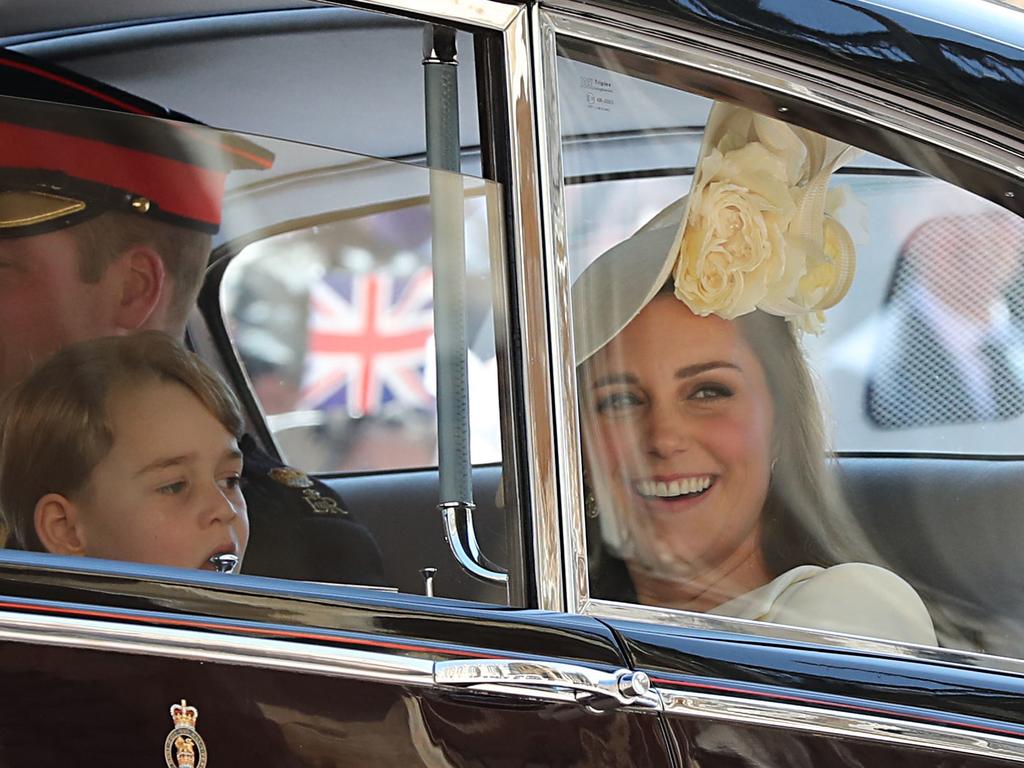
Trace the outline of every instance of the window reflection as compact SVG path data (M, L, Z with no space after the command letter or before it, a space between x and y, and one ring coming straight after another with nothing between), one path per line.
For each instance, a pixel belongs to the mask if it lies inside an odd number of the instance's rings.
M242 360L278 445L289 459L318 472L353 472L436 466L437 461L430 209L425 202L402 200L386 210L372 210L258 240L244 248L228 267L223 284L224 307ZM468 371L470 391L472 457L476 464L501 460L486 202L479 194L466 199Z
M215 568L232 559L244 574L422 592L421 568L451 561L438 512L438 472L408 473L400 493L350 494L335 479L312 476L317 469L360 471L431 466L436 453L433 249L466 263L472 435L479 442L478 461L501 461L491 271L503 267L496 185L483 180L263 137L256 140L194 124L0 97L0 134L23 164L0 173L0 324L0 395L22 388L23 397L0 408L0 535L14 528L9 548L185 568ZM493 467L482 480L479 506L490 513L488 552L504 552L508 530L493 487L501 468ZM265 441L258 408L238 409L250 386L278 432L293 438L283 461ZM452 594L481 596L454 565L439 577L438 586ZM176 366L141 360L134 346L155 336ZM463 237L437 238L431 214L444 210L446 229ZM453 417L449 426L461 438L469 427ZM242 371L234 364L232 345L240 352ZM462 315L441 307L442 320ZM203 319L193 313L199 294ZM196 342L203 359L185 346Z

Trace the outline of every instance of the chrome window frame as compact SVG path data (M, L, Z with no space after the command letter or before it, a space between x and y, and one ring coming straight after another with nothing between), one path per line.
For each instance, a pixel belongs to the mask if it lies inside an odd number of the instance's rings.
M573 348L568 256L565 249L565 223L556 68L556 37L565 37L641 55L730 79L751 87L808 103L951 151L1002 172L1007 176L1024 180L1024 145L940 111L858 83L853 83L771 56L716 39L608 12L598 19L576 0L555 0L535 12L535 63L538 73L538 132L543 162L541 178L548 199L545 208L545 240L550 264L550 315L552 319L553 381L557 383L555 402L556 434L559 443L560 511L563 532L564 604L568 611L600 618L739 633L744 635L807 642L873 653L1024 675L1024 660L943 648L923 646L761 622L591 598L589 590L582 482L583 463L578 420L575 368L571 352Z
M507 33L514 27L523 10L520 6L489 0L316 0L322 4L355 7L367 10L398 13L404 16L424 21L443 22L480 28Z
M532 570L523 595L509 594L510 604L532 604L530 585L540 608L565 610L562 570L558 487L556 473L559 467L555 447L553 390L550 374L554 369L548 335L550 308L547 298L547 277L553 267L546 262L548 252L542 247L539 163L534 121L537 112L535 105L530 15L526 6L490 0L319 0L326 5L341 5L373 11L391 12L422 21L446 22L467 30L487 30L501 33L504 53L505 91L508 119L504 129L510 152L510 177L506 194L511 203L505 242L511 245L506 255L515 265L510 285L514 299L508 314L515 314L521 344L514 352L507 340L499 339L499 350L508 349L512 358L505 367L509 377L500 384L511 391L513 367L521 371L523 404L522 433L512 437L524 443L524 467L506 443L503 447L504 463L525 480L525 492L520 494L520 519L528 522L525 562Z

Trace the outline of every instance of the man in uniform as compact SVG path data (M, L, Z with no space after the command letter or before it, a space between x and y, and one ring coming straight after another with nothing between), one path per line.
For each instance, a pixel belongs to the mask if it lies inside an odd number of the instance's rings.
M201 285L211 246L211 235L218 230L225 178L232 170L270 168L274 156L251 141L203 127L191 119L85 77L0 49L0 396L50 354L75 341L154 328L184 340L187 317ZM266 455L250 435L241 441L245 457L244 486L252 531L243 570L250 574L339 583L384 584L382 560L373 538L326 485Z

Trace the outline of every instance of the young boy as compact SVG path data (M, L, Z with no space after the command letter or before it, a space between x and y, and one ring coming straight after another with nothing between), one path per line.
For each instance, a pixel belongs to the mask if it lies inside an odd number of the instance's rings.
M239 485L243 461L237 442L243 428L238 403L216 374L167 335L155 331L88 341L70 346L49 359L9 393L0 412L0 511L11 532L11 544L29 550L213 570L219 555L234 555L240 563L249 536L246 505Z

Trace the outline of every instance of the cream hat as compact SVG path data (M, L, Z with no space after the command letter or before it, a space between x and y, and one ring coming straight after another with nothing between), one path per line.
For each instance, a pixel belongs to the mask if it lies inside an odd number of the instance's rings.
M786 318L802 329L817 333L824 319L821 311L835 305L848 291L854 274L855 250L848 233L833 215L843 200L839 190L827 190L831 174L859 152L848 145L739 107L719 102L711 109L689 194L670 204L628 238L605 252L586 268L572 287L575 363L583 363L622 330L661 289L672 275L676 295L697 315L716 314L729 320L757 309Z

